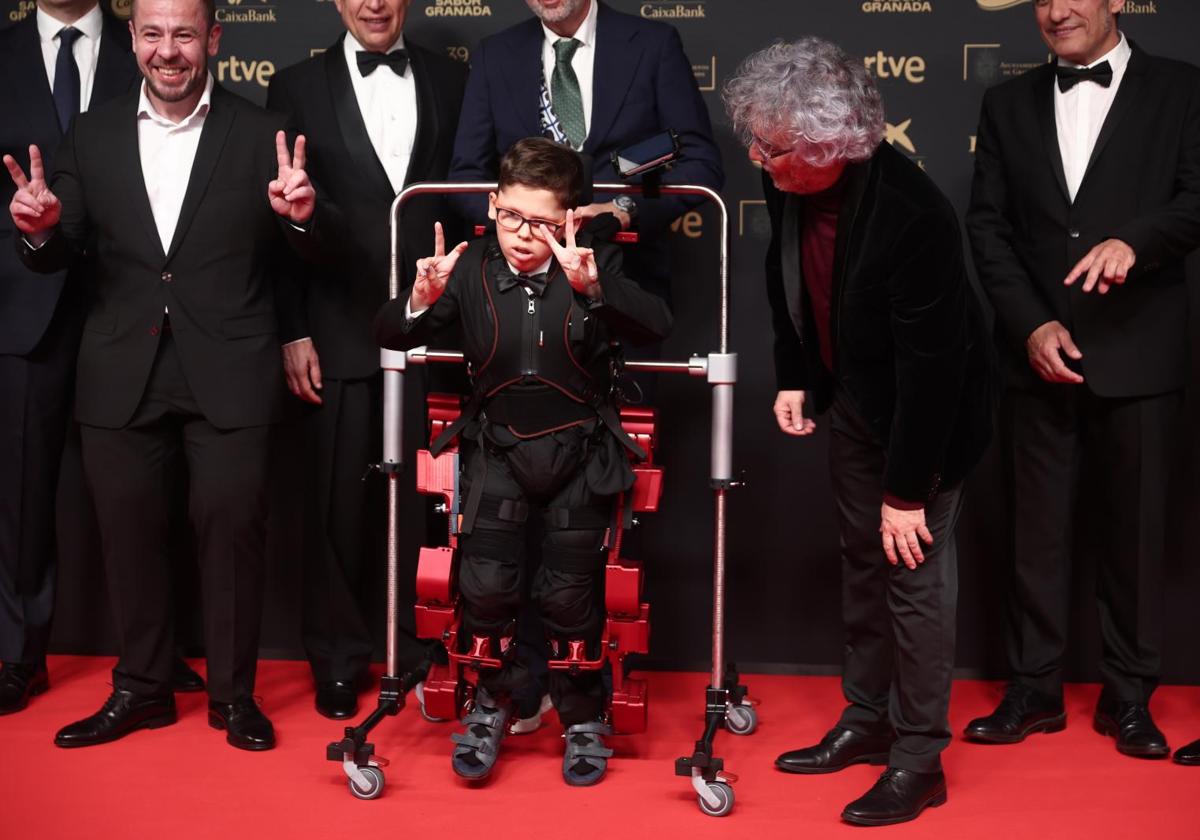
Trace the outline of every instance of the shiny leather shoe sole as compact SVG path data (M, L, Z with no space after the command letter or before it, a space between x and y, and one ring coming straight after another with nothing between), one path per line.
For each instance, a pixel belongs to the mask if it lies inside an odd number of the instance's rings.
M985 732L968 728L964 730L964 739L976 743L1001 744L1013 744L1022 742L1027 737L1032 734L1041 733L1049 734L1062 731L1066 728L1066 711L1058 715L1033 722L1019 732L1010 734L1006 733Z
M56 736L54 743L61 748L73 748L91 746L113 742L137 730L162 728L177 723L177 712L173 711L167 714L151 717L125 728L96 737L84 739L80 738L64 739Z
M947 791L943 789L918 806L915 811L901 815L895 815L883 817L872 817L842 813L840 818L845 822L862 826L881 826L902 823L916 819L928 807L938 807L947 803Z
M237 740L233 732L229 728L222 716L210 710L208 714L208 722L210 727L217 730L227 730L226 741L230 746L249 751L262 751L269 750L275 747L274 735L269 742L250 742Z
M887 765L890 753L873 753L857 756L839 765L820 767L802 767L785 763L778 759L775 762L775 767L782 771L795 774L808 775L826 774L838 772L850 766L858 764L867 764L876 766Z
M1186 754L1181 750L1176 752L1174 758L1174 762L1183 766L1200 766L1200 754Z
M1123 745L1119 738L1119 725L1111 719L1097 715L1093 720L1093 727L1096 732L1102 735L1114 738L1116 742L1116 748L1118 752L1132 757L1154 759L1164 758L1170 755L1170 747L1166 744L1159 746L1139 746Z

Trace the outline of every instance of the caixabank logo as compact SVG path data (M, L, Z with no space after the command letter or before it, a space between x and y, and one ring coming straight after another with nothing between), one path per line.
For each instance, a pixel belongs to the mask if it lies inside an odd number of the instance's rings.
M639 13L641 17L649 19L672 20L693 20L706 18L706 0L651 0L646 0L639 5Z
M934 4L931 0L861 0L861 12L866 13L932 13Z
M253 24L274 23L278 21L276 2L272 0L221 0L216 10L216 19L219 24Z
M426 17L434 18L491 17L492 11L491 4L482 0L433 0L426 4L424 11Z
M1029 4L1033 0L976 0L978 7L986 11L1001 11ZM1158 14L1158 0L1146 0L1142 2L1135 2L1135 0L1127 0L1121 12L1132 15L1137 14Z

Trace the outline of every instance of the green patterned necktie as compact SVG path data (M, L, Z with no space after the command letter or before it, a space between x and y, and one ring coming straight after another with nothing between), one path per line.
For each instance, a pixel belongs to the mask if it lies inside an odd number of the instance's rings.
M581 149L586 138L586 125L579 82L571 63L572 57L582 42L572 38L562 38L553 43L556 59L551 81L551 95L554 112L558 119L562 130L574 148Z

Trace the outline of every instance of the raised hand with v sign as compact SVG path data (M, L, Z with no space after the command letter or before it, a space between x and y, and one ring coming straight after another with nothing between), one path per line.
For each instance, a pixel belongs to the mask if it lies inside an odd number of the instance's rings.
M445 239L441 222L435 222L435 254L431 257L421 258L416 262L417 276L410 297L410 306L413 311L423 310L434 304L441 296L459 258L469 245L466 241L460 242L448 255L445 250Z
M44 165L39 148L32 144L29 148L30 162L30 174L28 178L12 155L5 155L3 161L17 189L10 204L10 213L17 229L27 236L36 235L52 230L59 222L61 215L61 203L49 188L45 180Z
M594 300L599 298L602 292L599 281L598 269L593 249L577 246L575 239L576 226L574 212L568 209L564 226L565 238L565 246L559 243L544 225L537 226L540 236L547 242L564 272L569 283L576 292Z
M296 224L304 224L312 217L315 205L315 192L305 170L305 156L306 140L302 134L296 138L294 155L289 151L285 132L279 131L276 135L276 147L278 167L278 178L270 182L268 192L271 205L276 213Z

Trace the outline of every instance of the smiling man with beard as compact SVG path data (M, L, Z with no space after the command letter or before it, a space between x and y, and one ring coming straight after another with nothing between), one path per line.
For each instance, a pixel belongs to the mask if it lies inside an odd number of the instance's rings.
M10 155L4 161L17 188L10 206L22 259L38 273L59 270L86 250L95 265L77 375L76 400L85 472L95 501L120 652L110 697L98 712L61 730L54 741L65 748L113 741L135 730L169 725L177 720L171 681L173 634L167 542L170 469L177 453L187 459L191 519L198 541L208 664L209 720L238 749L261 750L274 746L274 730L253 699L263 585L268 444L273 423L281 419L286 395L278 349L272 271L285 240L306 252L310 246L315 195L304 170L304 138L297 139L293 158L278 118L215 85L206 61L217 54L220 35L211 0L136 0L131 23L134 52L146 83L137 90L76 118L59 151L53 176L47 178L39 150L31 146L28 176Z

